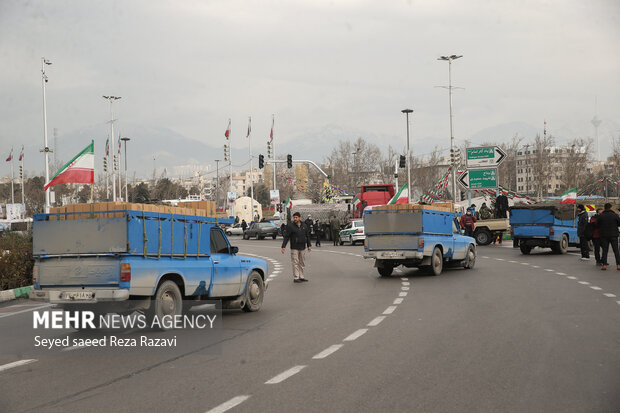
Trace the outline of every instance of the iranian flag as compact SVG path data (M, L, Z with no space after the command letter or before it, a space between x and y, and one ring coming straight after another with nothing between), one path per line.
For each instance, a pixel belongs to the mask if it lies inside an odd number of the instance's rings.
M405 204L409 203L408 196L408 185L406 182L398 191L395 195L388 203L388 205L399 204Z
M289 197L285 203L284 206L287 208L291 209L293 206L291 198Z
M91 143L70 161L62 167L44 187L45 191L51 186L67 183L77 183L94 184L94 141L91 141Z
M561 195L561 204L576 204L577 192L577 188L572 188L567 191Z
M357 210L359 205L361 204L361 202L357 196L356 195L352 202L353 205L355 210Z

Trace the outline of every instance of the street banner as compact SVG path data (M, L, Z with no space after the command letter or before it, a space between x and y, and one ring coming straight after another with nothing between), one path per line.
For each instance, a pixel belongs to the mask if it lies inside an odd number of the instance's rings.
M233 205L237 198L237 193L235 192L228 192L227 195L227 200L229 205Z
M280 203L280 197L279 190L270 190L270 203L271 205L275 205Z

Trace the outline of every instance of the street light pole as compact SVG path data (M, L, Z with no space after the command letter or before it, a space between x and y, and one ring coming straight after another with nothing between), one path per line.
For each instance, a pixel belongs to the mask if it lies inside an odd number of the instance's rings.
M526 158L525 162L526 172L526 196L529 196L529 161L528 163L529 157L528 158L529 152L529 144L526 144L525 147L526 149L525 154Z
M219 198L219 164L220 160L218 159L215 160L216 164L216 192L215 197L216 211L217 209Z
M449 84L448 88L449 92L450 121L450 129L451 149L451 153L454 153L454 145L453 122L453 107L452 94L451 71L451 67L452 61L457 59L463 57L462 55L452 55L448 56L442 56L437 59L438 60L448 61L449 67ZM453 198L455 203L457 202L456 193L456 165L453 165L452 170L452 186Z
M127 171L127 142L131 139L127 137L124 137L120 139L124 142L124 165L125 185L125 202L129 202L128 193Z
M42 75L43 104L44 138L44 147L40 152L44 152L45 158L45 171L46 185L49 181L49 154L52 150L48 146L48 138L46 108L46 83L48 82L48 78L45 72L45 66L53 64L42 56L42 67L41 71ZM45 192L45 213L49 213L51 204L50 197L50 189L48 188Z
M113 102L117 100L121 99L121 97L115 96L101 96L105 99L109 101L110 105L110 121L111 135L110 148L112 149L112 153L116 151L114 134L114 123L113 106ZM112 159L113 159L112 169L113 197L113 202L116 202L117 197L116 196L116 187L115 164L114 160L117 155L113 155ZM119 186L119 192L122 190Z
M411 109L403 109L401 112L406 114L406 120L407 142L407 155L406 159L407 175L407 179L408 187L407 191L408 203L412 202L410 198L411 192L411 176L410 159L411 155L410 150L409 125L409 114L414 111Z

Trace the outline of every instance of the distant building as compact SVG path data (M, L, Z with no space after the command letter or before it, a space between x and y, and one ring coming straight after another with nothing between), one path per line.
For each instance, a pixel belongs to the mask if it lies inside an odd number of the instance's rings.
M239 173L233 173L232 182L233 180L233 192L236 192L238 196L245 195L250 188L250 172L251 171L247 170ZM258 183L262 183L264 178L263 171L253 167L253 179L255 187Z
M254 214L251 213L251 207L252 201L250 197L245 196L237 198L235 202L233 208L234 216L239 217L239 223L244 219L248 223L252 221L253 215L258 217L259 221L262 217L262 205L255 200L254 201Z

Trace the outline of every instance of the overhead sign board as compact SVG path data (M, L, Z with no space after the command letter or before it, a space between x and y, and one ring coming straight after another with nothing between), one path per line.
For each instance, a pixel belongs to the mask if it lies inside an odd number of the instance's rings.
M500 165L506 157L506 153L502 149L497 146L489 146L487 147L480 147L466 148L466 162L467 168L496 167Z
M467 170L461 174L458 180L461 185L467 189L481 189L496 188L498 187L497 176L497 168L488 168L486 169L479 169Z

